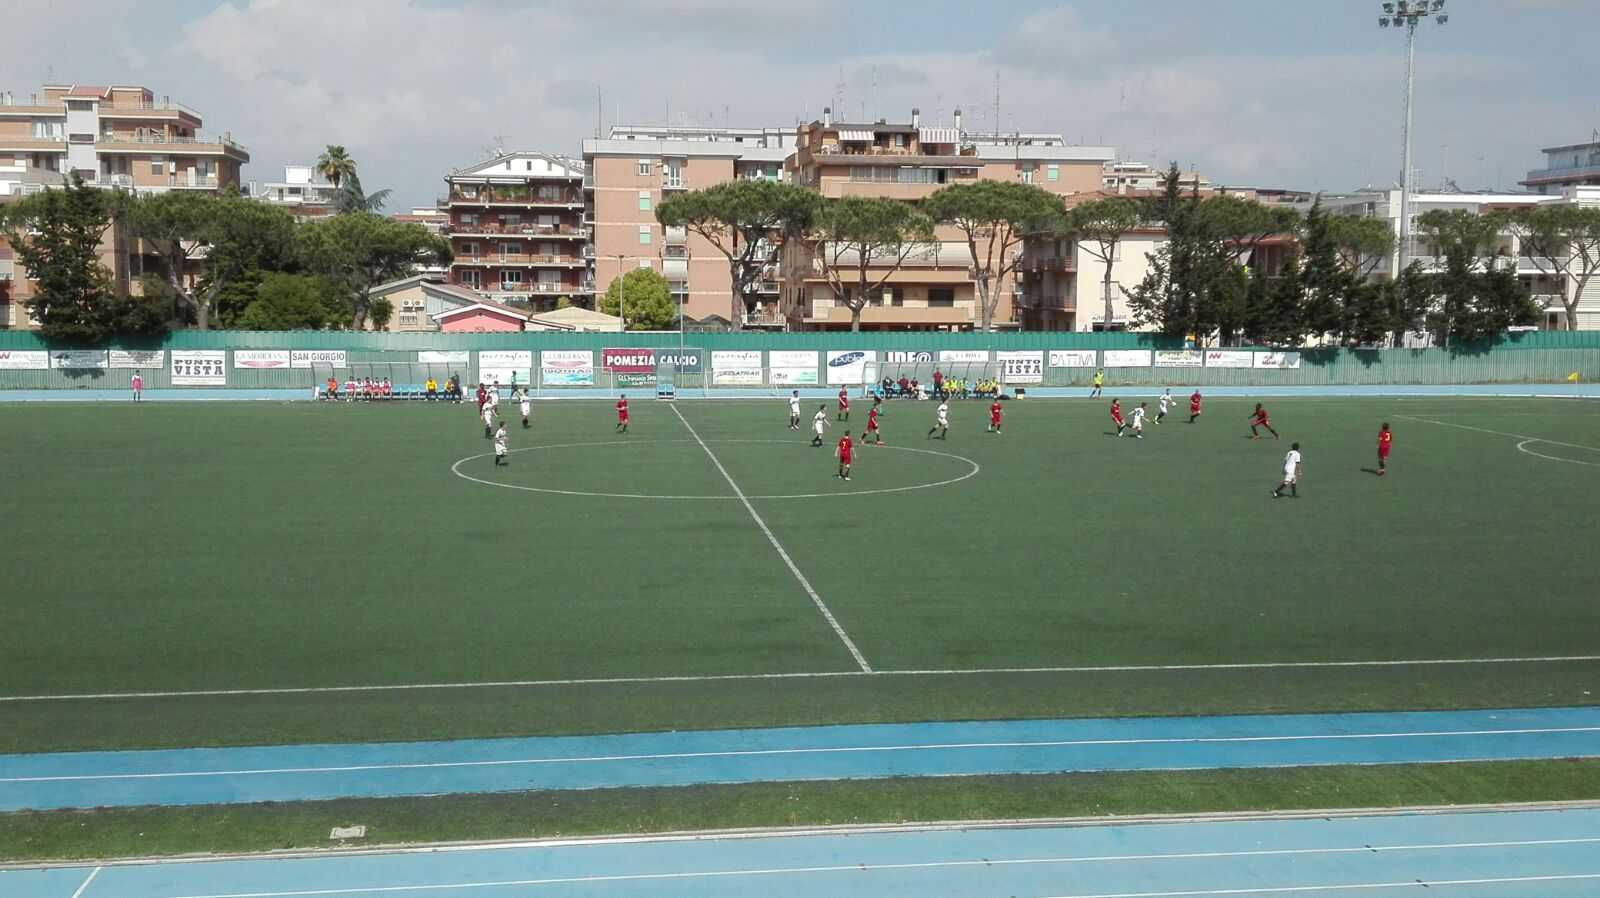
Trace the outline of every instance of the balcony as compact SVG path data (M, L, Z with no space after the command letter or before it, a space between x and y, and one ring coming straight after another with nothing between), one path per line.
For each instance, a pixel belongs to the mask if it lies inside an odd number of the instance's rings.
M583 259L588 260L592 260L596 258L596 252L595 247L591 244L587 244L582 249L581 254Z
M462 256L456 259L460 265L534 267L579 267L584 265L584 261L580 258L573 256L541 254L519 254L502 253L485 256Z
M220 152L231 150L248 157L248 149L229 139L213 135L179 136L160 133L146 133L117 136L100 136L94 142L97 149L126 152L151 151L158 147L182 147L191 152Z
M686 228L669 228L664 229L664 244L668 246L682 246L686 245L688 236Z
M1023 260L1023 267L1030 271L1037 272L1057 272L1061 271L1072 272L1077 271L1077 264L1075 259L1058 257L1034 257Z
M678 245L667 245L662 248L660 256L664 260L679 260L686 261L690 258L690 254L686 246Z
M536 294L543 295L570 295L589 292L580 285L561 282L498 282L483 288L473 287L473 289L485 290L492 293Z
M587 228L564 225L554 226L529 224L505 226L491 223L468 224L462 223L450 223L443 226L443 233L458 236L480 236L530 238L543 237L573 239L586 239L590 235Z
M507 185L490 187L469 187L453 186L447 201L452 205L483 206L553 207L580 207L585 204L582 189L542 192L526 186Z
M169 176L167 187L175 189L188 189L215 190L220 189L217 176L201 176L191 172Z
M689 189L684 179L681 175L670 175L665 176L662 182L662 191L681 191Z

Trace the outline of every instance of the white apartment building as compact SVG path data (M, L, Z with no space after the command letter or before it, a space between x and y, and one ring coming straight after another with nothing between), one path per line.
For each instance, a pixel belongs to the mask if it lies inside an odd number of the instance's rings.
M298 218L309 219L324 217L333 213L332 203L336 188L310 165L291 164L284 166L283 178L279 181L271 181L260 184L251 181L250 193L266 203L286 209Z

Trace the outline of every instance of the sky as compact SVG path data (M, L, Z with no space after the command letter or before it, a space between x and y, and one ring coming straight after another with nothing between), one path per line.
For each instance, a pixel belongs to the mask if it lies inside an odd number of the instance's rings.
M326 144L341 144L355 157L366 190L393 189L391 212L431 204L443 193L443 176L488 158L494 148L580 155L582 140L615 123L788 128L833 104L839 118L905 121L915 105L927 123L945 122L961 106L968 129L994 129L997 92L1001 129L1062 133L1069 143L1113 146L1120 158L1197 168L1214 182L1335 192L1395 182L1399 176L1405 38L1378 25L1379 0L1133 0L1051 3L1022 0L804 0L565 0L30 0L6 11L7 52L0 56L0 89L24 98L45 83L138 84L201 111L207 132L228 132L251 151L246 180L278 180L285 164L311 163ZM1414 164L1425 187L1449 177L1465 189L1508 187L1544 161L1539 148L1587 140L1600 123L1599 0L1447 0L1448 25L1425 24L1418 33Z

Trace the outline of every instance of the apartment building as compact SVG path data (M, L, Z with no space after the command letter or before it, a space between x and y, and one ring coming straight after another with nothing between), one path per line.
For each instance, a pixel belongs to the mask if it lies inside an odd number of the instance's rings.
M781 129L764 129L616 126L604 137L583 141L585 220L593 232L589 247L591 279L599 293L629 269L654 268L666 277L687 321L731 321L735 313L727 258L709 242L682 229L666 229L657 223L655 208L666 198L690 189L700 189L739 178L783 179L783 165L795 146L794 132ZM762 284L763 303L739 313L742 326L781 328L785 322L778 312L779 284L777 266L772 266Z
M574 304L590 305L594 287L588 276L585 249L590 233L584 222L583 164L576 159L538 152L513 152L447 175L448 196L440 203L446 215L441 229L450 242L455 257L448 270L447 282L472 289L492 301L540 310L552 308L564 297Z
M214 135L203 132L201 114L164 96L158 99L148 88L124 86L48 85L24 99L8 91L0 91L0 203L62 185L74 173L93 186L147 194L178 190L216 191L240 184L241 167L250 160L249 153L226 134ZM36 328L24 305L32 295L32 286L4 238L0 236L0 328ZM121 228L112 228L101 246L101 259L119 292L134 292L150 248L128 238Z
M1545 195L1560 195L1566 188L1584 186L1600 186L1600 130L1595 130L1589 142L1548 148L1541 150L1546 156L1546 168L1529 171L1526 178L1518 183L1533 192Z
M12 163L66 175L77 173L87 183L131 189L142 193L179 189L215 190L240 183L241 167L250 160L249 153L226 133L218 135L203 132L201 114L164 96L158 99L148 88L127 86L47 85L24 101L9 92L0 93L0 160L10 156Z
M311 220L334 215L333 201L336 188L311 165L292 164L285 165L282 180L265 182L259 185L251 181L249 193L266 203L286 210L300 220Z
M798 128L797 147L787 166L794 183L815 188L826 197L864 196L918 201L944 186L990 179L1027 183L1064 196L1098 191L1103 183L1103 166L1115 157L1111 148L1069 146L1059 134L989 134L964 132L959 109L950 126L927 125L914 108L908 122L837 123L827 108L822 119ZM863 330L969 330L981 325L982 315L976 288L970 273L971 257L964 237L953 228L939 228L936 247L913 257L886 281L880 295L870 297L860 317ZM852 317L849 308L838 302L816 262L816 245L803 242L785 249L783 310L790 330L848 330ZM1022 324L1014 302L1016 279L1013 275L995 286L1000 296L993 323L998 328L1016 328Z

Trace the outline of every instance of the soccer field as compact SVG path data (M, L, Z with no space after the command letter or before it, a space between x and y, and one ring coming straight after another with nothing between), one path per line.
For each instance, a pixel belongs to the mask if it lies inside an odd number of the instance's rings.
M891 402L883 421L886 446L859 449L851 482L835 479L834 439L866 423L862 404L815 449L779 401L634 402L631 434L617 435L609 402L539 402L529 432L512 425L511 467L496 468L472 405L259 403L13 406L0 409L0 447L12 464L4 485L4 663L0 665L0 751L426 738L891 720L1589 704L1600 700L1600 554L1592 550L1600 485L1600 405L1570 400L1267 399L1281 441L1250 441L1246 400L1211 400L1195 425L1180 406L1141 440L1112 438L1104 401L1008 401L1003 435L986 434L986 403L953 403L949 440L926 440L934 402ZM1305 453L1300 499L1271 499L1291 440ZM1396 432L1389 476L1375 477L1376 434L1383 420Z

